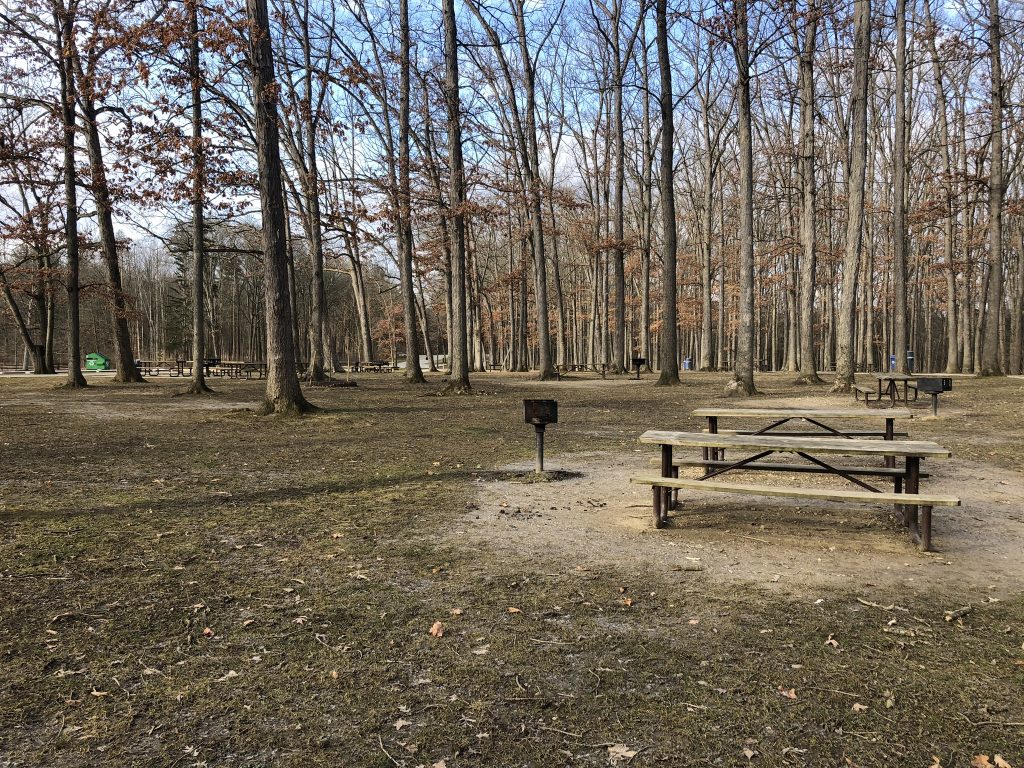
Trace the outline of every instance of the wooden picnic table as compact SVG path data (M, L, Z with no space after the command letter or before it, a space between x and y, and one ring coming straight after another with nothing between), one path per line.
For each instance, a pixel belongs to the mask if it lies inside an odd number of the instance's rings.
M913 388L914 400L917 401L918 391L916 386L909 383L916 380L916 376L901 374L877 374L878 385L877 398L880 401L883 396L889 396L892 406L895 407L897 400L901 400L905 403L909 403L908 394L908 390ZM903 395L900 399L899 392L899 385L903 384Z
M858 439L846 437L794 436L770 434L721 434L650 430L640 435L640 442L660 445L660 478L631 478L632 482L654 486L654 512L657 527L663 527L672 504L672 493L679 488L705 488L712 491L852 501L892 503L924 550L930 547L932 506L947 506L959 504L958 498L920 494L921 461L926 458L948 458L952 452L938 444L928 441ZM729 472L746 470L824 474L842 478L860 487L862 491L840 491L830 488L795 488L791 486L765 486L707 481ZM904 467L850 467L837 463L834 458L844 456L904 459ZM691 447L704 449L704 459L678 462L673 456L673 447ZM736 461L708 460L712 450L736 450L750 454ZM894 484L893 493L887 493L860 479L864 476L891 478ZM703 465L704 474L696 479L679 479L678 465ZM792 454L804 460L806 464L764 462L772 454ZM919 505L923 513L920 528L918 520Z
M239 379L243 377L250 379L255 373L260 379L266 376L267 368L267 364L260 362L236 361L222 361L218 367L228 378L234 378Z

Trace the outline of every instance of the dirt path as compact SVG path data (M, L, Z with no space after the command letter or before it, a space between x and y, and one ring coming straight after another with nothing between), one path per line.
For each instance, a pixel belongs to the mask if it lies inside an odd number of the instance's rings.
M527 465L505 467L511 472L522 471L524 479L479 480L476 507L467 513L461 536L528 561L555 561L588 569L611 563L626 568L678 571L689 577L696 571L716 582L756 583L773 590L813 593L815 589L841 587L883 592L896 588L933 591L953 596L998 598L1024 590L1024 564L1019 543L1024 537L1024 487L1019 474L961 461L933 462L927 490L958 495L965 500L964 507L936 510L934 520L936 553L919 553L888 507L813 502L797 506L789 500L688 492L665 530L653 528L649 488L629 484L629 476L651 472L647 447L630 454L595 454L564 457L547 468L566 470L567 478L549 482L531 482Z

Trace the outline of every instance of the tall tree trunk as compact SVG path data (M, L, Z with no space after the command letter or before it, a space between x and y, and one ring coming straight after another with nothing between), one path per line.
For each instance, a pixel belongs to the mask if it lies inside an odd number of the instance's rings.
M620 48L619 20L616 12L611 40L615 63L612 110L613 122L612 126L615 158L614 175L612 182L612 246L610 250L613 294L612 311L612 328L611 371L618 374L626 371L626 312L624 264L625 260L624 231L625 146L623 119L623 82L625 65Z
M660 77L661 152L660 165L660 188L662 223L662 308L663 314L660 338L660 374L657 385L675 385L680 383L678 366L676 260L676 217L674 193L674 105L668 37L667 0L655 0L656 40Z
M735 0L735 32L734 51L737 69L738 106L739 172L739 325L737 329L736 357L734 361L733 379L726 388L728 393L749 396L757 393L753 378L755 349L754 344L754 287L753 174L748 13L748 0Z
M419 360L416 315L416 305L413 280L413 233L411 207L410 157L410 61L411 43L408 0L400 0L400 31L401 41L400 64L399 147L399 216L400 220L399 259L406 345L406 358L405 379L412 383L425 383Z
M25 363L24 368L28 370L28 363L30 359L33 374L46 374L44 354L45 349L43 344L38 343L33 339L29 325L19 306L6 277L0 269L0 285L10 313L14 320L24 345L25 353Z
M198 0L189 0L189 16L190 52L189 69L192 103L191 107L193 176L192 205L192 258L193 352L192 381L187 390L187 394L200 394L212 391L206 384L204 363L206 356L205 340L206 294L204 285L206 268L204 236L205 155L202 126L202 77L199 39Z
M893 299L892 304L893 346L896 357L896 373L906 374L908 342L907 331L908 314L906 277L907 273L906 193L907 179L907 163L906 159L907 141L906 118L907 93L906 72L906 0L896 0L896 94L894 134L893 235Z
M444 35L444 61L445 75L444 90L448 122L449 179L452 299L452 330L449 342L450 376L446 391L455 394L467 393L471 390L468 361L466 289L465 186L462 141L456 18L453 0L442 0Z
M865 184L867 149L867 101L870 48L870 0L855 0L854 35L854 71L852 89L851 120L852 140L847 187L847 230L843 263L842 290L838 319L836 372L831 392L850 392L854 382L855 321L857 282L863 238Z
M985 309L979 372L982 376L996 376L1003 375L999 357L999 341L1003 295L1002 221L1005 184L1003 169L1003 89L1001 59L1001 30L999 0L989 0L989 33L991 81L991 152L989 186L989 222L988 233L989 247L987 289L984 302Z
M266 0L246 0L246 9L250 26L249 50L253 101L255 108L255 131L262 219L267 362L268 366L264 413L296 414L313 410L302 394L296 367L292 304L289 289L288 262L277 109L277 85L275 80L267 4Z
M947 100L941 62L939 58L936 41L937 30L933 20L929 0L925 0L924 5L927 27L925 37L928 43L932 62L932 72L936 96L936 110L938 114L944 197L943 240L943 263L946 281L946 356L945 373L956 373L960 370L958 359L958 318L956 302L956 272L954 264L954 233L955 213L953 209L953 169L951 159L950 137Z
M130 338L127 316L129 310L123 285L112 214L113 205L108 185L98 125L99 112L91 95L86 94L81 100L91 176L91 188L95 202L101 254L106 267L110 289L111 317L114 339L114 355L116 370L114 381L126 383L141 383L145 381L136 367ZM82 79L82 72L79 68L78 77Z

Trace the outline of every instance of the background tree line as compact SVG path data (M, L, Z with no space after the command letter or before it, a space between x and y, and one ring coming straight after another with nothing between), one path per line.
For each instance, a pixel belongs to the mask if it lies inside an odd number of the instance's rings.
M290 358L314 382L347 361L407 357L407 376L419 381L419 355L446 355L457 388L489 364L551 377L556 366L605 364L620 372L641 356L671 384L681 365L734 371L734 388L751 393L756 370L787 370L811 382L827 370L837 389L849 388L854 371L896 367L950 371L1023 372L1024 232L1020 169L1024 143L1024 10L1003 0L689 0L685 2L596 0L410 3L279 0L209 4L193 0L28 0L0 12L0 291L0 362L46 372L70 362L69 383L80 384L83 351L111 351L121 381L139 380L136 357Z

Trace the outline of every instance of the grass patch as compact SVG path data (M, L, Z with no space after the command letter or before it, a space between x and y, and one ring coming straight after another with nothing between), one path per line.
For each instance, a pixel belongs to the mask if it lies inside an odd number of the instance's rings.
M945 766L968 765L973 755L999 753L1014 766L1024 761L1024 603L1019 596L980 604L959 622L944 622L950 596L919 591L871 596L837 589L816 596L767 594L756 586L718 586L701 574L620 565L583 569L552 559L527 569L487 548L460 548L446 536L471 501L473 478L534 482L533 473L500 469L532 458L533 430L521 422L521 400L539 389L514 377L482 376L486 396L428 399L393 376L366 376L358 388L311 391L326 413L294 420L262 418L245 409L262 395L258 382L217 382L217 409L176 397L169 382L63 392L36 381L4 380L0 533L0 765L358 766L607 765L616 743L638 751L631 765L742 765L796 765L928 765L935 754ZM548 432L548 455L633 449L637 432L654 427L700 428L690 409L718 402L726 377L699 373L671 391L640 383L558 390L562 423ZM940 421L915 423L914 434L1004 469L1020 470L1019 382L959 381ZM792 397L807 393L776 375L761 385Z

